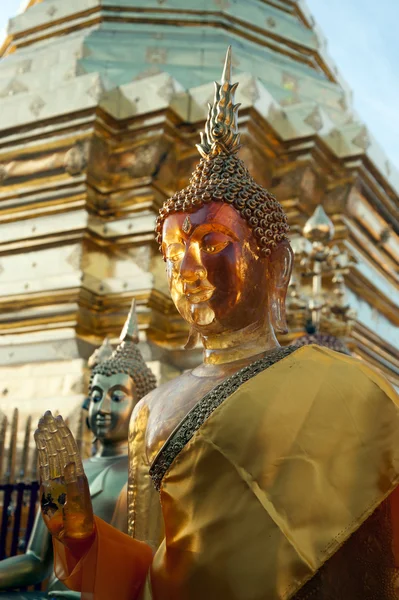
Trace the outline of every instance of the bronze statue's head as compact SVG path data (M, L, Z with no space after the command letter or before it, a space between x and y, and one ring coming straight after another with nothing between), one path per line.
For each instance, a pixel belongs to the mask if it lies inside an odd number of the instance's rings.
M97 363L92 370L88 402L88 424L97 439L105 443L115 443L127 439L130 418L134 407L140 399L156 387L156 378L152 372L147 366L137 345L138 341L138 330L134 302L120 337L121 342L114 352L104 360Z
M237 125L237 112L239 105L234 104L234 94L238 84L231 84L231 51L229 47L221 84L216 84L215 99L209 110L205 132L198 147L202 157L187 187L165 202L159 213L156 228L157 240L166 262L171 295L179 312L197 334L207 335L224 331L237 331L268 319L275 331L286 332L285 299L292 268L293 254L287 235L289 229L284 211L275 198L255 182L242 161L236 155L241 143Z

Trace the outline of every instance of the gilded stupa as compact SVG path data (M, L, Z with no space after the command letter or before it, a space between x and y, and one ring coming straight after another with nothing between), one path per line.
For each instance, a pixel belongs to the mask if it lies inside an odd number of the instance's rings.
M399 385L398 336L399 174L351 108L351 92L326 52L325 42L302 0L202 0L200 8L194 0L31 0L25 12L12 19L0 51L0 217L2 225L0 244L0 301L1 329L0 366L2 409L7 414L15 406L34 419L47 408L59 408L66 415L83 400L83 374L88 357L107 335L113 344L132 299L136 299L141 351L160 381L170 378L198 361L197 350L181 351L188 332L173 307L163 276L164 265L154 237L155 217L165 200L186 186L198 156L196 148L214 92L213 81L218 80L228 44L232 44L234 79L240 83L236 96L243 147L239 152L255 179L279 200L288 216L291 240L298 256L297 275L301 279L301 253L304 249L303 227L320 203L334 226L334 245L352 258L339 283L356 318L347 335L351 352L381 369L394 384ZM293 307L290 334L280 340L286 344L304 333L304 324Z

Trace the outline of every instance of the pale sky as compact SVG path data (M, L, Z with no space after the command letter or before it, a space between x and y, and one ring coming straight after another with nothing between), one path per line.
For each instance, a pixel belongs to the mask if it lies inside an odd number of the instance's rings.
M354 106L359 115L385 151L389 159L399 168L399 111L398 107L399 91L399 37L398 33L399 13L399 0L306 0L309 8L328 42L329 53L353 92ZM0 0L0 33L6 25L8 19L17 13L22 0Z

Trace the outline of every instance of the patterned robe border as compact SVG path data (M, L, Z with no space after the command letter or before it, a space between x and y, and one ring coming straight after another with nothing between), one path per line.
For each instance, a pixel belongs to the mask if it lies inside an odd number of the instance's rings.
M293 345L277 349L268 355L243 368L228 378L205 395L184 418L168 439L156 457L150 469L150 475L155 487L159 491L165 474L172 464L174 460L192 438L196 432L216 409L243 384L297 350Z

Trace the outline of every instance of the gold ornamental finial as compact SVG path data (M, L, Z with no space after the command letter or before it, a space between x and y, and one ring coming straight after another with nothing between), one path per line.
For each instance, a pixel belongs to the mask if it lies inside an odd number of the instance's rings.
M206 158L210 155L217 155L221 153L228 154L235 154L240 147L240 135L238 131L237 115L240 104L234 104L234 96L238 83L231 84L232 74L232 51L230 45L227 51L221 82L221 84L215 82L215 93L213 105L208 104L208 113L205 131L201 133L201 143L197 147L202 157Z
M303 229L304 236L312 242L319 242L326 244L333 239L335 230L333 222L326 213L322 205L318 205L313 214L306 223Z
M136 302L137 301L133 300L129 313L121 333L120 338L120 342L129 341L137 344L139 341L139 333L137 320L136 309Z

